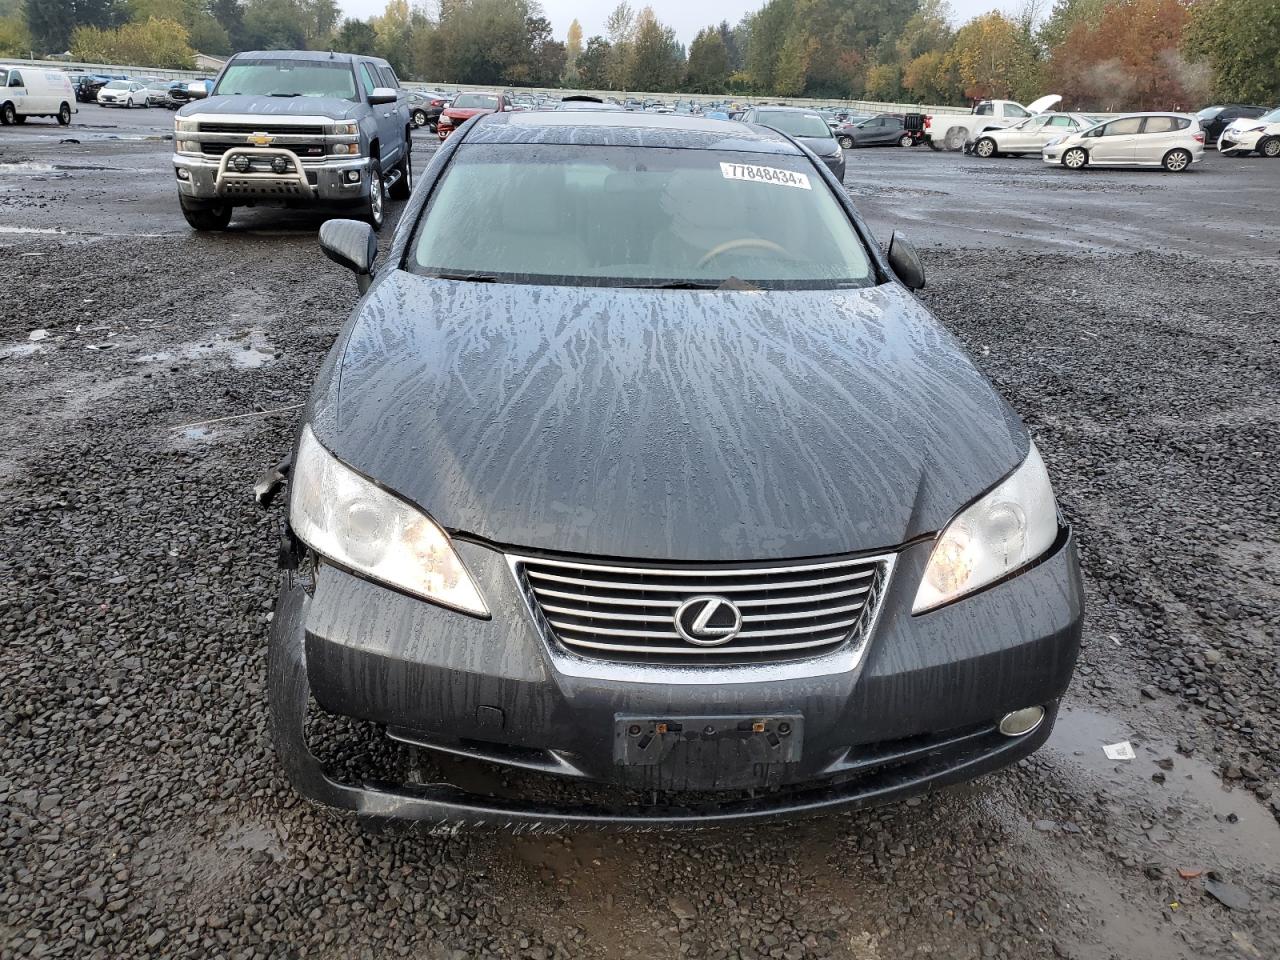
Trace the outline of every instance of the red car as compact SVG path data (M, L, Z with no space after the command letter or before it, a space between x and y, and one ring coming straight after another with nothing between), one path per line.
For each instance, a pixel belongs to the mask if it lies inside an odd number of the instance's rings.
M506 111L512 108L503 94L488 92L465 92L457 95L450 106L442 112L437 123L437 133L440 140L444 141L453 131L458 126L475 115Z

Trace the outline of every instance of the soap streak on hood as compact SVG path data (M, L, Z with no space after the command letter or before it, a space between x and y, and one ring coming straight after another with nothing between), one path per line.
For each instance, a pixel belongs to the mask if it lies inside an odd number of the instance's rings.
M216 115L251 115L265 118L320 117L335 121L356 119L362 107L360 103L339 98L319 97L274 97L262 95L217 95L188 103L177 111L177 116L186 119L203 114Z
M940 529L955 512L1014 468L1028 451L1026 430L954 339L899 285L829 291L677 291L463 282L420 277L395 269L378 282L348 323L316 381L310 412L318 438L342 460L423 508L449 530L524 549L635 559L729 562L823 556L895 546Z

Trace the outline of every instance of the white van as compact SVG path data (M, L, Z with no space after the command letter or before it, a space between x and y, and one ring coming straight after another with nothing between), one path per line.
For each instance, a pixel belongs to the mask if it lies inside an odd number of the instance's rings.
M35 116L56 117L60 125L70 125L72 113L77 112L76 99L68 75L60 71L29 67L6 67L0 64L0 75L5 81L0 89L0 123L7 125L25 122L28 117Z

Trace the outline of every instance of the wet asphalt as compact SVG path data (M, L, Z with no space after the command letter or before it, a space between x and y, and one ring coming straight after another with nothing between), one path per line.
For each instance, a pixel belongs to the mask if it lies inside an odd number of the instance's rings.
M1055 170L1034 159L982 160L918 148L851 151L846 185L880 239L902 228L922 250L930 282L922 297L1031 425L1081 545L1089 609L1080 666L1051 743L1027 761L982 781L879 810L744 830L645 836L378 833L297 800L280 776L265 736L265 630L275 593L274 547L281 515L252 505L251 483L287 446L313 375L355 299L355 284L317 252L315 213L248 210L225 236L195 236L180 217L169 162L169 111L82 107L70 129L41 121L0 129L0 501L0 852L0 956L695 958L1071 957L1075 959L1280 956L1280 640L1280 500L1277 305L1280 301L1280 161L1209 157L1189 173ZM1136 759L1109 762L1101 748L1127 739Z

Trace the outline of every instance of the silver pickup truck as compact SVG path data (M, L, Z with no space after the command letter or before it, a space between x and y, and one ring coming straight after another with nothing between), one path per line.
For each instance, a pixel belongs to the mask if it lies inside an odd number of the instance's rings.
M207 98L185 105L175 116L174 167L181 207L187 221L197 230L225 230L236 206L278 203L293 206L336 206L354 208L377 229L384 223L385 194L406 199L412 189L411 116L407 96L386 60L349 54L309 51L241 52L228 60Z

